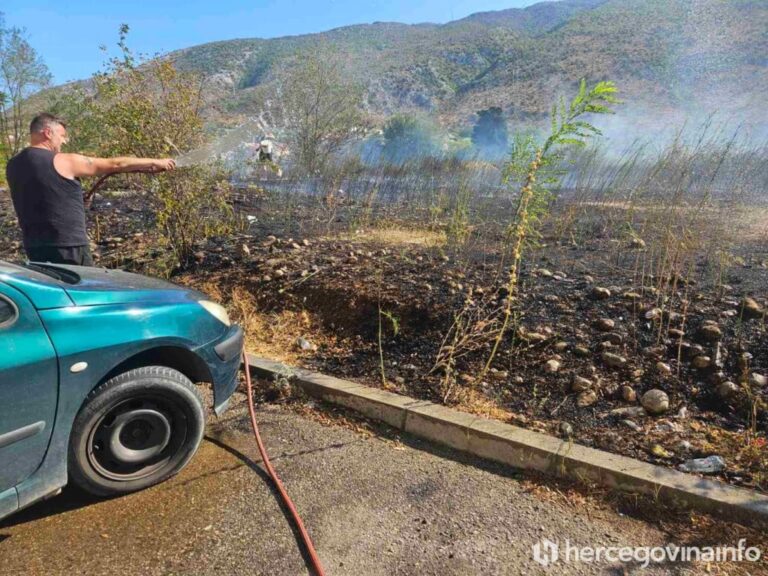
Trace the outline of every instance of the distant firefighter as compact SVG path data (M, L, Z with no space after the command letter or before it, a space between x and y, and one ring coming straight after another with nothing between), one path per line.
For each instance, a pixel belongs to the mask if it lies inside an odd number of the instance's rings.
M270 135L266 135L260 140L258 148L258 156L260 161L266 161L273 162L273 143Z

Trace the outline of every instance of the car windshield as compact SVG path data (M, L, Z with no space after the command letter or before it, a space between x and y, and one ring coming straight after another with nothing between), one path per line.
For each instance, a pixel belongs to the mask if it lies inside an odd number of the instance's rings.
M78 284L81 279L77 274L71 271L51 265L41 264L32 264L30 263L23 266L26 268L45 275L59 281L72 285Z

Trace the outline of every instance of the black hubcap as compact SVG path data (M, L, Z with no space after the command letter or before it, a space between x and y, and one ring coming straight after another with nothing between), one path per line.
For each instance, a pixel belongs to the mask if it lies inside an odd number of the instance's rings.
M183 446L187 433L187 428L184 410L171 399L159 396L146 396L120 402L110 408L94 425L89 436L88 457L95 470L108 479L116 481L127 481L143 478L163 468Z

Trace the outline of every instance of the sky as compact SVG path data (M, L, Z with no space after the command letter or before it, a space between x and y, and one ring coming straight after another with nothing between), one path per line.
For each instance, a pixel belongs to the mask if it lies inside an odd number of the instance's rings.
M62 0L0 0L0 12L4 13L7 26L26 28L28 41L40 54L49 68L55 84L87 77L100 69L105 59L100 45L114 50L119 25L124 22L130 26L129 45L136 53L155 54L218 40L259 37L264 38L319 32L346 25L384 21L411 23L427 22L444 23L477 12L527 6L535 0L292 0Z

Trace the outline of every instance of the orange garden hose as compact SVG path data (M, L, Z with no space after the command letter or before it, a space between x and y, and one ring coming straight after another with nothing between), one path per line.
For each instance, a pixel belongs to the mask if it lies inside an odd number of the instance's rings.
M261 438L255 416L255 411L252 393L252 385L249 368L248 360L245 352L243 352L243 362L247 391L249 413L252 427L261 457L268 474L277 488L282 500L290 512L293 520L301 536L301 538L308 552L314 573L318 576L326 576L311 539L294 505L277 474L272 466Z

